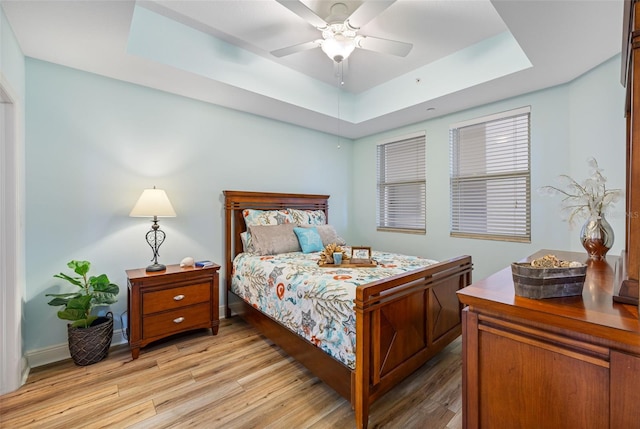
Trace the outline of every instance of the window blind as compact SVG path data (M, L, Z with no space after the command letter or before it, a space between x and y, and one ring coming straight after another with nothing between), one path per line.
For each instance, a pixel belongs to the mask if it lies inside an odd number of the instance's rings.
M426 174L425 169L426 141L425 132L377 145L377 192L378 196L377 225L377 230L385 230L425 234L426 212Z
M531 231L530 198L530 109L527 107L462 124L451 126L450 131L450 150L451 236L455 236L512 241L530 242Z

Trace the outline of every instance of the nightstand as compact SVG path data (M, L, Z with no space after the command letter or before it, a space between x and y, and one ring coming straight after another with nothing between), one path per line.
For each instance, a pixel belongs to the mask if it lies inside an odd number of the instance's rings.
M146 272L144 268L126 270L128 281L128 336L133 360L139 357L140 348L152 342L174 334L201 328L211 328L213 336L217 334L219 325L219 264L203 268L193 267L181 267L177 265L167 265L166 270L159 272Z

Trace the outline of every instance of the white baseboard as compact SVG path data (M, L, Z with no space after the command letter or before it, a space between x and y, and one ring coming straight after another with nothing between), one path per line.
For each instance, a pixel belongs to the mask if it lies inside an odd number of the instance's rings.
M21 359L21 379L20 386L24 385L26 383L30 370L27 359L24 355Z
M28 351L26 354L27 366L26 373L28 376L29 369L70 358L70 355L68 347L68 343L63 343L40 349ZM111 346L127 343L127 341L124 336L122 329L114 330Z
M23 358L23 382L26 381L30 369L70 358L68 343L64 343L35 350L28 351L26 354L26 362ZM113 346L127 343L129 339L126 339L122 329L114 330L111 346ZM226 306L220 306L219 311L220 319L224 319ZM126 324L126 319L123 323Z

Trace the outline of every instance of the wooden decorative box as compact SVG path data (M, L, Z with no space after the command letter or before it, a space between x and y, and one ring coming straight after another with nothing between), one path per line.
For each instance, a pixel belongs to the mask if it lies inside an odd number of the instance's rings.
M529 263L512 263L511 266L514 285L516 295L534 299L539 299L582 295L586 275L587 265L583 265L578 267L556 268L542 268L534 267Z

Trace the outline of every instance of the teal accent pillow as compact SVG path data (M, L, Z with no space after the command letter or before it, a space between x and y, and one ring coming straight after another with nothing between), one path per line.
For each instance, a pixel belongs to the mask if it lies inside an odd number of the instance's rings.
M297 237L303 253L309 253L322 251L324 249L322 239L320 235L315 227L305 228L299 227L295 227L294 232Z

